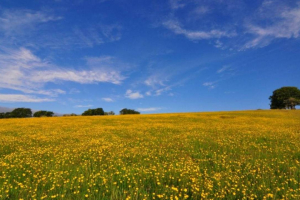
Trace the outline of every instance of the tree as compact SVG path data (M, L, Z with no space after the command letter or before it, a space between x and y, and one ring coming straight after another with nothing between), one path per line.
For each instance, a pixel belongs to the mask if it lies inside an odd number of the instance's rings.
M83 116L87 116L100 115L104 115L104 110L101 108L98 108L94 109L89 109L83 112L82 115Z
M69 114L65 114L63 115L64 117L71 116L77 116L77 114L73 113Z
M92 109L89 109L85 111L82 113L82 116L92 116L93 114L93 113Z
M120 115L131 114L139 114L141 113L132 109L129 109L125 108L120 111Z
M112 111L108 112L104 112L104 115L114 115L116 114Z
M95 108L94 115L104 115L104 110L101 108L97 108L96 110Z
M51 111L44 111L43 110L35 112L33 116L36 117L51 117L55 114Z
M273 91L273 95L269 97L270 101L271 101L270 108L273 109L295 109L295 108L296 105L300 105L299 101L300 97L300 90L296 87L283 87Z
M114 115L116 114L112 111L108 112L108 115Z
M4 118L11 118L11 112L7 112L4 114Z
M298 99L296 99L292 97L288 98L290 99L284 100L285 106L286 104L286 109L290 109L295 110L296 105L300 105L300 100Z
M27 108L17 108L12 111L13 112L0 113L0 118L23 118L32 117L32 113L31 109Z
M23 118L30 117L32 116L32 112L31 109L27 108L18 108L14 109L10 114L10 117L13 118Z

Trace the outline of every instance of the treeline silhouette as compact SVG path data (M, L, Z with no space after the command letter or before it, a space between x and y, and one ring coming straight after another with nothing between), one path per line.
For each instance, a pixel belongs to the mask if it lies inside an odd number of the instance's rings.
M25 118L32 117L32 112L30 108L17 108L13 110L14 111L4 113L0 113L0 118ZM53 112L49 111L38 111L34 113L33 117L51 117L55 114Z
M114 115L116 114L112 111L108 112L104 112L103 108L97 108L95 109L89 109L83 112L82 115L82 116L86 116L103 115ZM125 108L120 111L119 112L120 115L133 114L139 114L141 113L132 109L129 109Z
M3 118L20 118L39 117L52 117L54 114L54 112L50 111L41 110L36 112L33 114L32 110L29 108L17 108L10 112L0 113L0 119ZM112 111L106 112L102 109L104 108L97 108L95 109L89 109L83 112L82 115L83 116L89 116L108 115L114 115L116 114ZM119 112L120 115L133 114L140 114L140 112L130 109L125 108L120 111ZM73 113L71 114L65 114L62 116L76 116L78 115Z

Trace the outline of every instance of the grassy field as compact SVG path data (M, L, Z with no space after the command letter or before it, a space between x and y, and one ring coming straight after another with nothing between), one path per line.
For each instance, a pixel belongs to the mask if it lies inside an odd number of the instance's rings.
M0 119L0 199L143 199L300 199L300 111L271 111L247 111L148 115L122 116L78 117L63 117L20 119Z

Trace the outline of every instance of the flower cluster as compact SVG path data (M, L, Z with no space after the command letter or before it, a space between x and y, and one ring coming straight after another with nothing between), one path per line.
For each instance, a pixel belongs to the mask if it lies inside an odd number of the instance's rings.
M300 111L245 111L243 112L225 112L122 116L66 117L19 119L6 119L0 121L0 199L159 199L300 199Z

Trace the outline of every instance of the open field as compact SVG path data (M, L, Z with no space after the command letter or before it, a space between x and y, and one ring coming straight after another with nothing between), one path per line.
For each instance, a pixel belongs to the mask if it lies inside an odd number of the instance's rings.
M300 111L271 111L250 111L149 115L121 116L82 117L63 117L20 119L6 119L0 120L0 199L159 199L300 199Z

